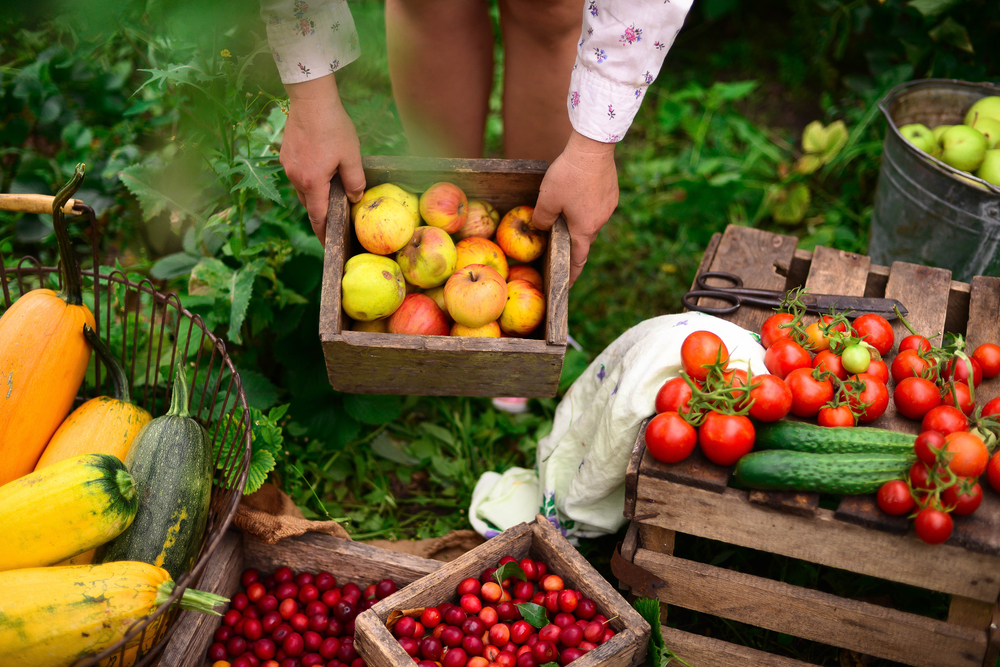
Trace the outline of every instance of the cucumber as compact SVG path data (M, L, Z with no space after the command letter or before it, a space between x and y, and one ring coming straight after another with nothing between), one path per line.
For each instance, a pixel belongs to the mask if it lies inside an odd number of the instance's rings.
M880 453L906 455L912 455L916 435L867 427L825 427L809 423L782 420L769 423L755 423L756 436L754 446L754 450L785 450L823 454L846 453Z
M842 495L854 495L876 492L885 482L895 479L903 479L916 457L911 447L910 454L872 453L819 454L807 452L772 450L755 452L745 455L737 462L734 473L735 480L747 488L763 490L781 490L826 493Z

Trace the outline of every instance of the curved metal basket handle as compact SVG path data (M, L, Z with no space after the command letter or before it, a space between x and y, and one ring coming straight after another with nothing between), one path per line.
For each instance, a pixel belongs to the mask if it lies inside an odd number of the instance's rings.
M53 210L54 196L33 194L0 194L0 210L22 212L36 214L52 214ZM68 215L80 215L85 209L82 201L75 199L69 199L62 211Z

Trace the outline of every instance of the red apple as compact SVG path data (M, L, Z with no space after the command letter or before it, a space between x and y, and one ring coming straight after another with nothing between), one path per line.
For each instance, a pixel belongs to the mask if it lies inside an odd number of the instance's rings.
M439 182L429 187L419 198L419 208L421 216L428 225L441 228L450 234L458 232L464 225L467 219L468 211L468 202L465 193L457 186L451 183Z
M502 219L496 233L496 242L507 256L521 262L529 262L541 256L547 244L548 238L548 233L534 227L531 222L534 208L530 206L519 206L509 211Z
M507 284L496 270L486 265L470 265L452 275L445 285L444 294L448 312L457 323L473 328L478 328L498 319L507 303Z
M455 237L459 240L472 237L477 237L488 239L493 236L499 223L500 217L499 213L493 205L487 202L479 200L468 200L467 219L462 228L455 233Z
M469 265L476 264L484 264L497 270L504 280L508 280L509 269L506 257L500 247L492 241L484 238L474 237L461 240L455 246L457 258L454 270L459 270Z
M526 280L515 280L508 283L508 290L507 301L499 319L500 328L507 334L515 336L527 336L533 331L544 321L545 313L545 296L540 290Z
M421 293L413 293L406 296L398 309L389 317L388 326L388 332L398 334L429 335L448 335L450 329L446 316L431 298Z

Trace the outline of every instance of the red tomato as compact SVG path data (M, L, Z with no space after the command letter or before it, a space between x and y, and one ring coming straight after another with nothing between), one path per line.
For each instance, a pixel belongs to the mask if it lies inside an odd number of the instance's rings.
M851 427L856 425L856 418L848 405L841 405L836 407L822 407L819 411L817 417L817 423L822 426L831 427Z
M992 378L1000 375L1000 346L992 343L986 343L977 347L971 356L980 365L982 372L984 378Z
M975 483L967 493L961 493L958 483L949 487L944 490L941 495L941 499L945 507L951 509L952 514L959 516L965 516L973 513L981 504L983 497L982 489L979 483Z
M776 376L764 374L751 377L750 385L759 383L759 386L750 391L750 397L753 401L749 409L749 416L763 422L771 422L780 420L787 415L790 410L792 402L792 393L784 381Z
M751 451L755 438L755 431L752 423L748 417L722 414L711 410L698 430L698 441L704 453L709 460L719 465L732 465L741 457Z
M888 406L889 394L887 387L868 373L863 373L851 376L848 380L861 380L865 382L865 387L856 399L848 398L849 402L854 409L863 411L858 418L858 423L869 423L875 420L883 414ZM868 405L862 408L864 404Z
M791 327L780 328L780 325L789 323L794 319L793 315L789 313L776 313L765 320L760 331L762 345L766 350L777 340L790 337L792 332Z
M783 380L792 370L811 367L811 356L803 347L789 338L784 338L776 341L767 349L764 359L765 365L770 372Z
M793 370L786 376L785 381L792 393L792 403L790 413L800 417L815 417L822 407L833 398L833 387L830 380L817 381L812 375L814 369L807 367Z
M681 348L682 365L685 372L692 378L703 381L708 375L708 366L719 362L724 366L728 360L729 354L727 349L720 337L710 331L695 331L687 336L683 342Z
M1000 415L1000 397L996 397L988 402L982 409L982 416Z
M867 371L865 372L874 377L883 384L888 384L890 376L888 367L884 361L878 360L871 360Z
M968 420L961 410L951 405L939 405L926 413L922 420L921 427L922 432L934 431L943 435L968 430Z
M930 467L921 461L917 461L911 465L908 475L911 485L914 489L921 490L931 490L937 485L930 481Z
M899 345L898 350L899 353L910 349L922 352L926 352L931 349L931 345L928 339L923 336L916 334L911 334L902 339Z
M877 314L869 313L861 316L854 320L853 327L859 337L874 347L881 356L886 356L894 344L894 334L891 324L883 317Z
M915 439L914 450L919 460L928 466L932 466L936 464L937 458L937 452L941 450L945 444L944 434L937 431L931 431L925 430Z
M676 412L668 411L657 415L648 423L645 433L646 446L652 456L658 460L667 463L676 463L682 461L688 457L694 449L697 439L697 431Z
M843 367L840 356L828 350L823 350L818 353L813 360L812 367L828 371L841 380L846 380L848 376L847 372Z
M904 379L908 377L922 377L929 369L933 369L934 364L920 356L916 350L906 350L896 355L892 362L891 369L891 375L894 382L898 384ZM927 376L933 381L936 377L936 372L931 370L931 374Z
M675 377L665 382L656 395L655 404L655 410L657 414L667 412L687 413L690 409L688 403L692 395L692 389L684 379L680 377Z
M952 472L961 477L970 477L977 478L985 472L989 462L989 452L984 442L976 435L966 432L955 432L945 436L945 450L951 456L948 466Z
M1000 451L996 451L991 458L987 470L987 478L990 485L994 490L1000 493Z
M917 535L923 542L930 544L940 544L947 540L951 535L953 528L953 520L948 513L926 506L917 513L914 523L914 528Z
M883 484L880 488L877 494L877 502L882 511L893 516L899 516L907 514L913 509L915 503L908 486L904 480L892 480Z
M955 394L957 394L957 407L966 415L970 415L975 408L975 404L972 399L968 386L963 382L954 382L954 392L951 384L946 385L942 397L942 403L951 406L956 406Z
M928 380L917 377L907 377L897 384L893 397L895 405L900 414L911 419L920 420L933 408L941 404L941 398L937 386Z
M970 358L967 363L962 359L952 359L948 364L946 368L945 377L949 380L953 379L958 382L968 382L969 366L971 364L973 371L973 385L978 388L982 380L983 374L982 369L979 364L974 358Z

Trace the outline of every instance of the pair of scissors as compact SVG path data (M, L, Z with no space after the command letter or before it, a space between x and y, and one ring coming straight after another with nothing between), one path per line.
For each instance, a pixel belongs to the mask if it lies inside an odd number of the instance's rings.
M716 315L723 315L733 313L743 305L777 308L781 306L785 299L787 293L771 290L744 288L742 279L738 276L727 272L705 272L698 275L695 280L697 289L687 292L682 298L682 303L690 310ZM903 317L909 311L896 299L818 294L803 292L799 294L799 301L805 306L806 312L817 314L830 314L831 308L836 312L844 312L851 320L865 313L876 313L888 320L897 319L896 308ZM725 307L714 307L698 305L697 300L703 297L715 298L733 305ZM709 277L730 281L730 286L718 286L710 285L705 282Z

